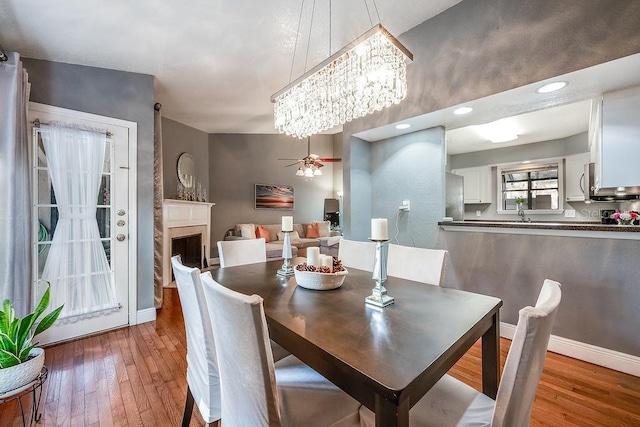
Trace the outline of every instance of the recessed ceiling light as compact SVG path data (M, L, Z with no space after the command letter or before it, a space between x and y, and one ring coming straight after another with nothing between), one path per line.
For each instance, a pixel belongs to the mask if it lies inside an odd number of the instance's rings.
M526 160L521 162L523 163L521 164L528 164L532 162L530 160Z
M561 89L567 86L568 83L563 81L557 81L559 82L554 82L544 85L537 89L536 90L537 93L539 93L543 94L553 92Z
M396 129L401 130L406 129L411 127L411 125L407 123L403 123L401 124L395 125Z
M467 114L473 111L473 108L471 107L461 107L454 110L454 114L459 115Z

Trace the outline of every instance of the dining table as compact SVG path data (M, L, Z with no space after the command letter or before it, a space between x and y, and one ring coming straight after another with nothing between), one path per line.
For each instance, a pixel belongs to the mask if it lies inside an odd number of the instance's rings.
M482 392L495 400L500 375L499 348L499 312L502 302L499 298L455 289L431 285L389 276L384 284L389 294L395 298L394 304L381 308L364 303L375 284L371 272L350 268L342 286L331 290L312 290L298 286L294 276L282 277L276 274L283 261L272 261L211 270L212 278L225 287L248 295L256 294L262 297L270 338L375 413L377 426L409 426L409 411L450 368L459 360L478 339L482 339Z

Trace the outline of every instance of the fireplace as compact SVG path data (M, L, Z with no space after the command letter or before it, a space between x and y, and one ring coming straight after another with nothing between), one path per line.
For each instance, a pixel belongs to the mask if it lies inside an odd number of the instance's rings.
M190 267L202 268L202 266L207 266L206 257L204 260L201 253L203 247L202 242L202 234L195 234L171 239L171 257L179 255L183 265ZM175 280L172 271L172 281Z
M170 260L171 256L179 254L184 265L204 269L207 265L207 259L211 250L210 245L211 208L215 204L209 203L195 202L165 199L163 205L163 286L169 286L173 280Z

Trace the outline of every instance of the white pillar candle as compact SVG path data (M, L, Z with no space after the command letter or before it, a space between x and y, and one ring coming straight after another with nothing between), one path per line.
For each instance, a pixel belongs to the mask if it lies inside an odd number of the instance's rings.
M373 218L371 221L371 240L388 240L388 226L386 218Z
M333 257L332 257L328 255L321 255L321 264L323 267L327 267L332 268L333 266Z
M289 232L293 231L293 216L282 216L282 231L289 231Z
M317 267L321 266L319 247L308 247L307 250L307 265L313 266L317 266Z

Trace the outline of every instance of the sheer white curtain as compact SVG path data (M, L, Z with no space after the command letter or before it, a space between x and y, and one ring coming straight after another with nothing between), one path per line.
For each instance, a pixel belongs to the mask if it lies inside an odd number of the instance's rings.
M42 125L42 137L59 214L59 219L54 234L50 251L42 275L42 279L51 282L51 308L65 303L60 319L75 316L90 316L117 306L111 272L100 237L96 215L98 195L103 167L106 144L106 137L104 132L74 127L55 122L48 125Z

